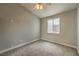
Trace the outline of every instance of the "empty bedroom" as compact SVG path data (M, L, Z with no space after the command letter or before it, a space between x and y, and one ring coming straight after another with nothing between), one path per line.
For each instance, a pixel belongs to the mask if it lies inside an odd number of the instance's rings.
M0 3L0 56L78 56L79 54L79 4L77 3Z

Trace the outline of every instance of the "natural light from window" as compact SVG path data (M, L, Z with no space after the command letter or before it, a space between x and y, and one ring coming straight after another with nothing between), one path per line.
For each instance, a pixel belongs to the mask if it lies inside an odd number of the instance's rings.
M60 18L53 18L55 19L50 19L47 21L48 25L47 30L48 28L47 32L48 30L48 33L54 33L59 34L60 32Z

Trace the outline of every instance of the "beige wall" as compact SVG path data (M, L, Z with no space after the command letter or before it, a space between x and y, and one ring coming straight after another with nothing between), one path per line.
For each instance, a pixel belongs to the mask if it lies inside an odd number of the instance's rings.
M60 14L49 17L41 19L41 39L47 40L53 42L65 45L72 47L77 47L77 31L76 33L77 29L77 17L76 13L77 15L76 8L75 10L71 10L71 11L64 12ZM57 34L48 34L47 31L47 20L50 18L54 18L55 17L60 17L60 34L59 35Z
M39 38L40 33L39 35L40 31L39 33L40 29L39 31L40 28L40 21L36 16L29 12L19 5L15 4L0 4L0 50L2 50L13 47L15 46L26 42L26 43L36 39L40 39Z

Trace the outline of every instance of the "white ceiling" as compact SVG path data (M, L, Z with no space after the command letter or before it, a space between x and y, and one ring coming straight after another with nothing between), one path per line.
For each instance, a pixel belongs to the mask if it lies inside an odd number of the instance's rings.
M53 15L59 13L70 10L77 8L77 3L44 3L44 9L42 10L38 10L34 9L35 3L22 3L21 5L25 7L25 8L29 10L40 18L41 18Z

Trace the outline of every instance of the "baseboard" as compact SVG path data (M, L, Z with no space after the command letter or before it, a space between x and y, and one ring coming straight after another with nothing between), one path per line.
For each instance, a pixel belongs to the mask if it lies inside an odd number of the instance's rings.
M6 49L0 51L0 55L1 54L5 52L11 51L12 50L23 46L31 43L39 40L40 39L36 39L29 42L26 42L13 47Z
M55 41L51 41L47 39L42 39L40 40L44 40L55 43L66 46L77 49L77 48L78 47L74 46L64 43L59 43Z

